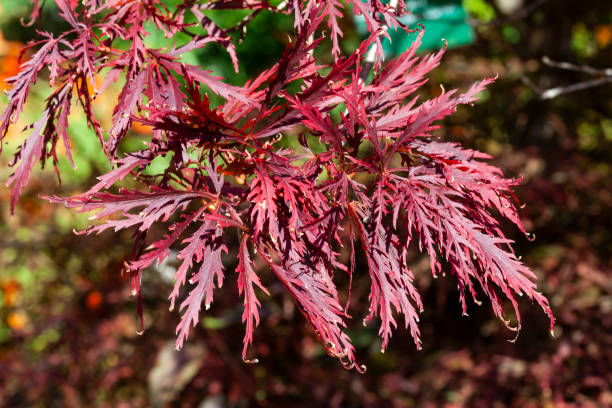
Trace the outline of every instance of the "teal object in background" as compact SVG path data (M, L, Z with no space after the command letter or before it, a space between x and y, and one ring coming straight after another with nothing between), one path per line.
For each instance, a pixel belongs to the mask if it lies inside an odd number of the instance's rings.
M413 13L401 18L402 22L411 28L417 28L418 22L425 27L425 32L420 50L437 50L443 46L443 39L447 41L449 48L467 45L474 42L475 36L473 29L467 22L467 14L462 4L462 0L406 0L406 8ZM417 33L407 34L402 30L395 31L390 29L391 43L388 39L383 42L383 47L387 55L391 54L397 55L406 50L412 43L416 37ZM364 35L368 33L362 16L358 16L356 20L357 30Z

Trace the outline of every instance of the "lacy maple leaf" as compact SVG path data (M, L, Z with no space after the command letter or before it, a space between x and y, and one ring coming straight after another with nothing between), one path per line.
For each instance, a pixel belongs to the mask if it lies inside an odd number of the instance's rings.
M11 204L13 210L36 162L57 161L55 147L60 140L70 152L67 128L73 91L113 168L83 195L69 198L47 197L79 211L97 211L93 218L101 221L84 232L88 233L135 228L141 237L126 268L131 272L133 293L140 295L141 271L169 257L173 248L178 248L178 266L169 302L183 314L177 329L176 347L180 348L200 318L202 302L207 310L226 275L221 253L230 251L223 238L237 235L237 290L244 300L244 360L260 318L258 292L267 293L255 262L258 258L286 288L330 355L340 358L345 367L362 370L345 329L349 321L348 306L342 307L334 273L356 274L356 253L361 245L371 279L370 308L364 322L379 317L383 351L387 346L400 317L420 348L419 315L424 307L406 258L411 247L427 253L434 276L448 267L457 280L461 305L466 313L468 295L475 299L480 291L490 299L494 313L515 331L522 326L515 295L525 294L544 309L553 327L554 320L546 298L537 291L533 272L521 263L501 229L500 218L507 218L525 232L517 213L511 190L520 181L504 178L500 170L484 162L489 156L431 136L438 122L462 104L472 104L492 78L476 83L463 92L449 91L419 103L417 92L441 59L444 51L417 57L422 32L405 53L386 61L380 44L389 27L409 31L398 19L406 13L403 0L389 6L378 0L340 2L332 0L285 1L276 7L260 1L224 0L212 2L185 1L172 8L157 0L87 0L82 2L54 1L69 28L59 36L40 32L41 39L28 46L33 51L11 83L10 102L0 118L1 138L22 110L30 87L48 66L50 85L56 88L13 161ZM200 67L182 62L182 54L216 43L226 49L236 70L238 65L234 33L248 32L248 23L261 11L292 13L294 17L294 37L276 64L241 86L233 86ZM342 55L340 18L350 10L364 16L370 35L353 53ZM125 81L114 110L112 127L105 133L94 115L91 101L121 77ZM117 147L135 121L153 127L143 149L119 156ZM150 49L144 40L151 22L169 38L178 34L189 39L164 49ZM208 10L241 9L250 13L234 27L222 28L209 18ZM170 158L168 167L154 177L143 173L158 156ZM331 41L332 61L326 65L315 59L315 50L327 41ZM142 190L112 189L128 176L142 184ZM516 325L504 316L502 295L514 306ZM148 237L154 224L167 224L168 235ZM340 250L350 250L350 266L340 262ZM224 101L211 107L210 93ZM98 86L95 77L104 74L107 80ZM147 248L141 248L144 239L153 241ZM330 40L320 30L330 28ZM33 17L40 15L37 0Z

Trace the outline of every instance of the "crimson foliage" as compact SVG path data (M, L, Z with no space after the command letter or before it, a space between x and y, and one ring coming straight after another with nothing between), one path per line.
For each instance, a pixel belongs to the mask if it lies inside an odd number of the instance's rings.
M409 50L384 64L381 43L388 26L410 31L397 21L406 11L402 0L393 9L378 0L341 2L333 0L286 1L275 7L267 2L240 0L184 1L170 11L160 0L54 0L70 28L57 37L44 32L28 48L34 53L22 65L18 75L10 79L10 102L0 119L0 135L4 136L23 108L29 89L47 66L53 91L42 114L13 160L11 203L13 209L36 161L57 163L56 146L61 140L70 158L70 136L66 130L74 92L114 169L83 195L70 198L46 197L80 211L98 210L94 217L103 222L88 229L87 233L136 227L138 239L127 269L131 275L133 293L140 296L141 273L146 268L167 258L172 247L181 247L170 303L183 313L177 328L177 348L183 347L191 327L197 324L202 303L208 309L225 276L222 253L227 251L223 238L239 236L237 276L238 291L244 298L244 360L259 320L257 288L267 293L254 267L254 257L261 259L288 290L328 352L347 367L362 370L345 330L349 307L341 305L333 277L335 273L355 274L356 245L362 246L371 279L370 310L363 324L378 316L383 351L387 346L399 313L420 348L418 316L424 308L406 259L411 245L428 254L434 276L449 268L458 281L459 298L465 314L468 294L477 302L478 287L490 300L496 315L515 331L522 323L515 296L524 294L538 303L555 323L546 298L535 290L535 274L520 262L500 228L499 218L507 218L523 230L510 191L520 181L504 178L500 170L481 161L489 156L431 137L435 122L454 112L458 104L471 104L492 78L476 83L464 92L448 91L421 103L414 94L426 81L426 75L439 64L443 51L418 58L419 36ZM181 62L181 54L215 43L222 45L238 68L232 31L243 31L251 18L262 10L294 14L294 37L276 64L240 87L230 85L200 67ZM371 35L352 54L343 57L339 44L342 34L338 20L348 10L364 16ZM112 128L105 132L93 113L92 100L123 75L126 80L114 111ZM142 151L118 155L117 146L135 121L153 127ZM153 49L145 46L145 24L152 22L170 38L179 33L191 35L190 40L167 49ZM247 9L252 13L233 28L223 29L208 17L208 10ZM320 65L314 55L330 29L333 64ZM157 223L168 223L168 233L143 249L147 233ZM172 159L162 174L146 176L144 172L159 155ZM109 190L128 175L148 187L144 190ZM511 300L518 324L505 320L501 296ZM372 52L373 79L366 83L361 59ZM350 265L338 261L339 247L350 246ZM225 101L213 109L209 100L211 92ZM95 75L104 74L106 82L96 90ZM200 25L206 35L191 34L193 25ZM116 45L127 40L127 49Z

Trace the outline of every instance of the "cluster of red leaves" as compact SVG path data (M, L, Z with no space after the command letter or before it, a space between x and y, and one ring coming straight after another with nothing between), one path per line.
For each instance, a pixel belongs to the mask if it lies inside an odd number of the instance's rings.
M511 300L518 323L510 328L518 330L521 322L515 296L525 294L539 304L554 321L546 299L535 288L535 275L518 260L494 215L511 220L524 232L509 190L519 181L503 178L500 170L481 161L488 156L450 143L436 141L431 135L437 121L454 112L458 104L470 104L492 79L476 83L463 93L443 91L438 97L419 103L415 93L426 81L426 74L439 64L443 51L417 58L420 35L409 50L384 65L380 42L387 26L401 27L396 18L404 13L404 3L392 9L377 0L351 2L353 12L364 16L371 35L352 54L342 57L338 43L342 34L337 23L344 3L331 0L292 1L273 8L268 2L231 0L208 2L186 1L171 11L159 0L90 0L80 2L54 0L70 29L57 38L45 32L29 49L38 48L11 80L10 103L0 118L0 136L21 111L30 87L46 66L50 71L50 83L56 89L12 163L17 167L9 182L13 184L11 199L13 208L35 162L58 159L55 150L60 138L70 152L67 124L73 90L110 161L117 166L81 197L48 199L82 211L98 210L94 217L103 221L86 232L137 227L139 239L127 268L131 274L133 293L140 295L141 272L146 268L169 257L172 247L182 246L170 300L172 309L178 300L182 318L177 328L177 348L181 347L198 320L202 303L208 308L224 279L223 251L228 252L222 237L240 235L237 272L238 290L244 297L244 359L259 319L256 286L266 292L254 268L254 257L261 258L288 290L329 354L340 359L347 368L357 367L354 350L345 330L348 311L342 306L333 277L338 272L354 274L356 245L362 245L371 277L370 310L364 323L378 316L384 351L400 314L419 347L418 314L424 308L406 259L412 245L428 253L434 275L442 272L444 262L457 278L460 302L466 312L466 293L476 301L478 287L491 300L495 314L504 320L501 295ZM231 31L242 31L252 16L263 10L292 12L295 17L295 38L275 65L241 87L229 85L199 67L181 62L181 54L216 42L224 46L237 66ZM126 81L114 111L112 128L105 133L92 113L92 99L123 74ZM154 131L142 150L118 157L117 146L135 121L151 126ZM169 37L181 32L192 35L191 41L168 49L147 48L145 24L152 22ZM251 9L252 14L232 29L220 29L204 12L215 9ZM330 27L334 64L318 65L313 53L325 38L324 24ZM106 191L129 175L148 186L148 191L119 189L115 194ZM376 50L373 80L364 83L361 62L370 47ZM171 165L161 174L147 177L142 172L159 156L169 157ZM156 223L168 223L168 234L144 248L147 231ZM348 267L338 260L338 248L349 244L352 258ZM86 83L95 85L94 75L103 73L108 80L91 95ZM193 35L189 29L194 16L207 35ZM225 102L212 109L206 92L218 94ZM114 48L118 41L129 41L128 49ZM314 143L325 149L311 149Z

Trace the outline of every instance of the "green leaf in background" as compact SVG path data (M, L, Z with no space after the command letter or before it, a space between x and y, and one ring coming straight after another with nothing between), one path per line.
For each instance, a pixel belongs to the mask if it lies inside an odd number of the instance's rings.
M484 23L490 22L492 20L496 17L495 9L485 0L463 0L463 7L470 15Z
M0 23L15 19L17 20L27 15L30 10L31 12L31 6L29 1L21 0L2 0L1 4Z

